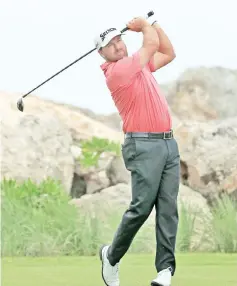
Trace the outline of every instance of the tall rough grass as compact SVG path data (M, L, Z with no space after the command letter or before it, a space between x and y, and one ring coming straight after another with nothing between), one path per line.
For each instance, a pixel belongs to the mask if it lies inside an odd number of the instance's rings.
M75 206L69 204L69 198L58 183L49 179L38 186L34 184L29 180L22 184L17 184L13 181L4 181L2 185L2 249L3 255L30 255L34 256L43 255L55 255L60 254L65 255L82 254L93 254L97 246L96 243L99 232L98 229L99 225L96 219L91 218L79 213Z
M216 251L221 252L230 253L237 252L237 201L232 200L229 196L224 196L223 198L218 200L213 209L212 212L213 217L210 224L210 230L212 234L214 239L215 249Z
M21 184L17 184L14 180L3 180L1 184L2 206L2 256L25 256L70 255L93 255L97 254L98 249L102 243L110 242L122 217L122 212L118 210L104 210L100 205L94 214L88 209L82 209L70 203L70 199L59 183L48 178L47 180L37 185L29 180ZM212 212L212 217L205 227L214 238L214 251L229 252L237 252L237 209L235 203L227 197L216 205ZM195 233L195 214L190 217L190 210L182 204L180 214L180 220L177 241L177 251L189 251L192 238ZM141 228L134 240L129 252L155 252L155 233L153 228L147 225ZM205 243L204 240L199 243Z
M190 251L192 242L192 239L195 231L194 226L195 228L195 222L197 215L197 213L193 213L189 206L185 206L185 205L182 201L179 213L179 221L176 247L179 252L183 252Z

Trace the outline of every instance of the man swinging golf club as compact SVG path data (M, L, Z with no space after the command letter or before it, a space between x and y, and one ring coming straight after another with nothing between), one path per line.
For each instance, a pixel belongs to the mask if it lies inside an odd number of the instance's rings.
M161 91L152 73L171 62L176 57L171 43L167 36L152 16L148 19L140 17L135 18L126 25L131 31L143 33L143 43L141 48L129 57L126 46L121 37L121 33L115 27L101 33L95 40L96 48L105 61L101 66L106 79L106 83L123 122L123 131L125 135L122 151L125 166L131 172L132 184L132 199L128 208L125 212L111 244L102 246L100 250L100 258L102 262L102 277L107 286L119 286L119 262L128 250L136 234L150 214L155 205L156 211L156 239L157 243L156 250L155 265L158 275L151 283L151 285L170 286L172 277L176 270L175 248L178 220L177 199L179 187L180 165L180 157L177 142L173 136L171 118L166 100Z

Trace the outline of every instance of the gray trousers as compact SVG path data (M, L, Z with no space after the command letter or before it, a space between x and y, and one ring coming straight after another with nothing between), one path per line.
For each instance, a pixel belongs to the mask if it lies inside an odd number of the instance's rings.
M162 139L138 138L126 138L122 147L122 152L125 165L127 169L131 172L132 188L132 199L128 208L125 212L120 223L108 252L108 259L113 266L122 258L129 248L136 234L140 228L148 218L154 206L156 209L156 250L155 265L157 272L169 267L172 267L172 275L174 275L176 266L175 255L175 248L178 223L178 218L177 199L179 187L180 173L180 157L177 143L174 138L166 140Z

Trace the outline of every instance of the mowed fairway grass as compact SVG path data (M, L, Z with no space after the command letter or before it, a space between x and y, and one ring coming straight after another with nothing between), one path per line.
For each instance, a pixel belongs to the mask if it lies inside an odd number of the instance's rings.
M5 286L96 286L104 285L101 276L101 265L98 257L49 257L37 258L27 257L19 258L15 257L11 258L2 258L2 285ZM173 279L172 286L237 286L237 254L200 254L193 253L189 254L177 254L177 272ZM156 276L154 265L154 257L151 255L135 254L127 254L123 259L120 268L121 286L146 286L150 285L150 281Z

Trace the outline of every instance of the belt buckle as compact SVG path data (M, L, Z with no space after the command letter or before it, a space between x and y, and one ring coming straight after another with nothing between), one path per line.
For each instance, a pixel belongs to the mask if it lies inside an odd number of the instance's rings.
M168 132L164 132L164 134L163 139L168 140L170 140L172 137L172 132L173 134L172 130ZM166 135L167 134L171 137L166 137Z

